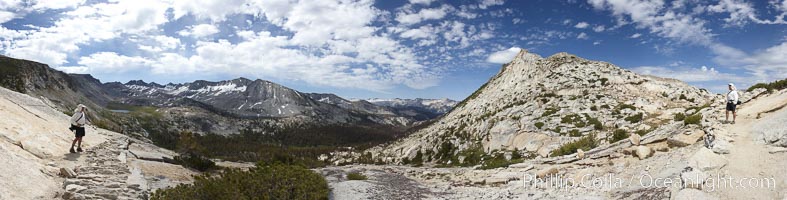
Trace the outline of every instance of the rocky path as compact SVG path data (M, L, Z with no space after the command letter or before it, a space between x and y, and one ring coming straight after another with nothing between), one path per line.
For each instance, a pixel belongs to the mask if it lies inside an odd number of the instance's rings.
M725 170L725 176L741 180L744 178L755 178L756 182L745 181L739 184L735 181L731 187L723 188L718 188L721 199L778 199L787 198L787 189L784 188L787 183L787 175L784 174L787 167L787 154L783 153L773 153L769 152L770 146L756 142L753 130L760 127L756 127L761 120L769 120L769 117L763 116L757 120L758 113L773 109L787 102L787 93L779 95L775 95L753 101L741 107L735 124L726 124L728 133L733 137L733 144L727 157L729 163ZM771 180L774 185L770 185L766 182L760 182L764 179L766 181ZM750 184L756 184L751 187Z
M74 172L78 175L67 178L64 182L65 193L62 199L145 199L149 196L144 180L138 170L132 170L126 162L126 152L128 148L129 142L127 138L110 138L109 140L85 151L80 156L85 158L83 163L74 168Z

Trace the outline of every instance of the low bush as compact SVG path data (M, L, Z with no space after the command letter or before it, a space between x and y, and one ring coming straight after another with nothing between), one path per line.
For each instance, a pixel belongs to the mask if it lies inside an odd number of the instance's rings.
M684 113L678 113L674 114L674 121L683 121L686 117Z
M150 199L157 200L230 199L328 199L330 190L326 181L321 175L302 166L278 163L270 164L264 164L260 163L254 168L245 171L237 169L228 169L216 175L204 175L196 176L193 184L181 184L176 187L158 190L152 194Z
M700 124L700 123L702 119L702 115L700 114L696 114L688 116L683 120L685 125L694 124Z
M573 129L569 131L569 136L574 137L581 137L582 135L579 131L578 129Z
M207 171L212 169L216 169L217 167L213 161L203 156L197 155L198 154L186 153L188 154L183 154L174 157L175 162L183 166L194 169L200 171Z
M541 129L545 124L542 122L536 122L534 125L539 129Z
M609 143L613 143L627 138L629 137L629 135L626 131L621 129L618 129L613 132L612 131L612 135L608 137Z
M575 153L577 149L581 149L585 151L588 151L598 146L598 143L595 138L595 134L590 134L575 141L567 143L552 151L551 154L552 157L567 155Z
M346 176L348 180L367 180L367 177L364 175L358 172L350 172L352 173L348 173Z
M625 118L623 119L631 123L637 123L641 121L643 117L643 114L641 113L637 113L639 114L633 115Z
M753 90L758 88L762 88L766 89L767 92L770 93L774 90L779 90L787 88L787 79L782 79L784 80L778 80L773 82L767 83L758 83L748 88L746 91L753 91Z

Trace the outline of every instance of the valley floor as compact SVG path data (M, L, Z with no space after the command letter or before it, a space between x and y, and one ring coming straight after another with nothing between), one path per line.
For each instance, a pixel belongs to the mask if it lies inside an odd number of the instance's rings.
M503 168L488 170L477 170L470 168L438 168L383 165L355 165L328 167L315 170L325 175L332 189L331 199L569 199L787 199L787 148L765 144L759 135L764 130L786 130L787 124L782 123L777 127L766 127L762 124L774 124L787 110L783 105L787 104L787 89L773 94L757 98L739 107L739 113L736 124L723 124L721 130L715 130L716 141L711 149L706 148L701 140L684 148L657 148L661 143L647 144L657 150L652 157L640 160L635 156L618 153L597 157L589 154L585 159L563 163L533 160ZM545 183L533 182L535 176L548 172L552 168L558 172ZM699 184L686 179L688 167L701 172ZM346 173L359 172L368 176L368 180L346 180ZM715 120L724 120L723 107L718 107L715 116L707 116Z

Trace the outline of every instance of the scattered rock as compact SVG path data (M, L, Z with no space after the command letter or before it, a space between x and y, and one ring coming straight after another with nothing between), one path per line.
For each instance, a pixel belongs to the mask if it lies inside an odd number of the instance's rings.
M768 150L768 152L772 154L779 153L787 152L787 148L783 147L769 147Z
M647 146L637 146L636 149L636 155L640 160L645 159L649 157L653 154L653 152L651 148Z
M632 145L636 146L640 145L641 137L639 134L631 134L630 138L629 136L629 141L630 141Z
M697 189L701 190L704 183L707 178L707 175L703 172L699 170L695 170L691 167L687 167L687 170L683 170L685 171L680 174L680 176L682 183L682 187L685 188L690 188Z
M665 152L669 151L669 145L665 142L659 142L657 143L653 143L646 145L655 151Z
M700 140L704 134L704 131L700 130L693 130L695 131L686 132L689 134L676 134L667 139L667 144L668 142L669 146L676 147L683 147L691 145L695 143Z
M675 195L673 199L678 200L700 200L698 199L706 200L719 199L699 190L693 189L682 189Z
M83 190L87 189L87 187L75 184L65 185L65 190L68 192L79 192Z
M60 175L63 177L69 178L73 178L77 176L76 172L69 168L60 168Z
M706 171L717 169L721 168L727 165L728 161L724 156L719 155L708 149L704 148L700 148L695 154L690 157L688 162L689 166Z
M580 158L580 160L585 158L585 154L584 150L580 149L577 149L577 151L576 155L579 160Z
M716 153L719 154L729 154L732 145L728 142L724 140L716 140L713 144L711 150Z
M549 167L541 170L536 173L536 177L539 178L545 178L545 177L557 174L559 172L557 168L553 167Z
M535 167L534 166L530 164L526 163L516 163L518 164L513 164L508 166L508 168L519 168L523 170L521 171L526 171L531 169Z

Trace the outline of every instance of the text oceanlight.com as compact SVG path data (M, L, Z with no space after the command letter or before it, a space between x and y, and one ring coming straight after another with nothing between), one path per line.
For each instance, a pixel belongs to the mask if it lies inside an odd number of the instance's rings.
M594 176L594 174L587 174L579 176L566 177L559 175L555 175L539 178L532 174L525 174L522 180L524 187L541 188L553 188L566 189L577 188L600 189L610 189L628 187L663 188L673 187L680 188L684 187L684 183L680 177L656 177L646 173L625 178L616 177L612 174L608 174L601 176ZM693 184L699 184L705 190L710 191L726 189L768 188L776 188L776 180L771 177L731 177L718 174L702 177L683 177L690 180L695 180Z

